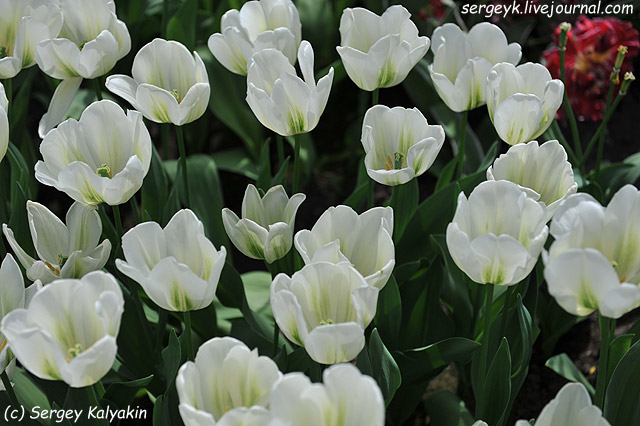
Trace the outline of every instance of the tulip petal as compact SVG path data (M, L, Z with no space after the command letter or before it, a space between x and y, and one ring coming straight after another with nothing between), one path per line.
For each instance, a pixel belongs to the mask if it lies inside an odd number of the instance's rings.
M82 81L82 78L68 78L60 82L56 89L49 105L48 109L39 122L38 133L41 138L44 138L47 133L62 121L73 101Z
M342 362L348 362L357 357L364 347L365 341L363 328L355 322L349 322L345 323L333 324L319 326L315 328L310 332L305 341L305 348L310 357L315 361L324 364L334 364Z
M0 265L0 319L16 308L23 308L25 305L25 294L24 283L21 271L11 254L7 254Z
M74 203L66 214L66 221L68 228L68 248L75 250L79 250L87 255L89 251L95 249L99 242L102 231L102 224L99 216L95 208L78 203Z
M517 93L508 98L497 107L494 112L494 124L497 132L502 139L511 145L528 141L538 136L538 131L539 125L543 119L542 102L537 96Z
M137 108L136 93L137 93L138 83L132 78L125 75L119 74L108 76L105 83L105 87L114 94L121 97L131 104L135 108Z
M45 260L52 264L57 266L61 260L59 256L69 256L69 232L65 224L47 208L36 202L27 201L27 210L31 234L36 251L41 259Z

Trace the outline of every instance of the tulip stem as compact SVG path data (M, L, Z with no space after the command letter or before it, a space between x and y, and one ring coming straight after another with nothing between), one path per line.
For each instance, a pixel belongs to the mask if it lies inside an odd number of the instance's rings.
M184 332L185 334L185 343L187 347L187 354L188 360L194 360L193 352L192 335L192 331L191 316L189 311L185 311L183 314L185 326Z
M279 333L280 331L277 323L274 319L274 325L273 344L273 348L272 357L274 357L278 354L279 348Z
M100 81L99 77L93 79L94 88L97 100L100 101L104 100L103 99Z
M294 135L294 172L292 190L292 194L297 193L299 187L300 171L300 135Z
M379 102L379 88L376 88L372 93L372 106L374 106L378 104Z
M477 395L481 395L483 393L484 383L487 372L487 361L490 342L490 334L494 286L493 284L485 284L485 310L484 327L481 348L480 362L478 368L478 388L476 389Z
M595 175L597 176L600 170L602 158L606 131L601 131L600 135L597 152L595 170ZM606 100L604 114L605 112L605 117L607 112L611 107L611 103L612 103L615 84L611 81L610 85ZM603 119L604 122L604 116Z
M606 109L604 118L589 142L582 158L583 162L586 160L591 153L599 137L604 131L609 120L613 113L624 96L619 93L616 97L613 103L610 108Z
M184 138L182 126L176 126L176 132L178 141L178 145L180 158L180 163L182 171L183 183L185 199L186 206L189 207L191 206L189 190L187 169L186 154L184 142Z
M457 180L462 176L464 164L465 157L466 143L466 130L468 119L468 110L466 110L462 113L460 131L458 139L458 154L457 152L458 159Z
M116 231L117 236L118 240L116 243L116 252L119 252L121 249L121 245L123 230L120 212L118 205L112 205L112 209Z
M0 377L5 388L7 392L12 405L15 408L20 405L17 398L10 381L6 372L6 370L4 370L1 374L0 372Z
M506 337L506 332L509 314L510 302L513 292L515 286L508 286L506 291L504 303L502 313L501 312L502 318L502 328L501 326L502 333L502 337Z
M134 194L134 196L131 197L130 202L131 208L134 216L135 224L137 224L141 222L141 217L138 203Z
M576 119L567 94L566 76L565 57L566 46L561 45L559 48L560 72L560 76L565 88L563 95L563 107L568 118L570 125L576 156L581 159L579 166L583 176L584 176L583 164L584 160L582 150Z
M279 134L278 133L276 137L277 145L277 149L278 167L281 167L284 161L284 150L283 137Z
M97 396L97 392L95 388L95 385L91 385L85 387L89 401L90 407L95 407L97 412L101 407L99 403ZM98 422L100 424L107 425L107 424L106 420L102 419Z
M164 308L159 308L159 315L156 332L156 347L163 348L163 340L166 329L166 326L168 317L168 313Z
M598 369L596 385L595 405L602 409L604 408L604 404L607 384L608 366L608 360L611 340L615 333L615 319L609 318L599 314L599 323L601 336L600 351L600 356L598 364Z

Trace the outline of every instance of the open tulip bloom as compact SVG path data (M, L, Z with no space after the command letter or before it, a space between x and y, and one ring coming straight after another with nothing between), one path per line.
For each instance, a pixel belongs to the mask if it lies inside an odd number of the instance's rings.
M532 141L525 144L518 144L510 147L506 154L501 154L487 170L487 180L506 180L516 183L525 191L533 191L535 199L544 204L547 210L549 220L558 205L571 194L577 192L577 186L571 164L567 161L567 153L557 140L551 140L539 145L537 141Z
M122 238L122 247L126 261L117 258L116 266L123 273L141 285L151 300L166 310L184 312L204 308L212 303L226 256L226 249L222 246L218 251L204 233L204 226L191 210L180 210L171 219L164 229L155 222L142 223L129 230Z
M270 406L273 416L288 425L309 425L309 417L313 416L313 426L383 426L385 422L385 405L379 386L371 377L361 374L357 368L350 364L339 364L328 367L323 374L323 383L312 383L307 377L300 373L288 373L275 385L271 394Z
M7 111L8 113L8 100L5 91L4 86L0 82L0 163L5 155L8 148L9 136L9 125Z
M387 282L393 270L395 263L395 247L392 239L393 229L393 209L389 207L375 207L359 215L350 207L341 205L336 207L331 207L323 213L311 230L301 230L295 235L294 242L297 250L306 264L324 261L335 263L346 262L354 266L369 284L379 289L383 288Z
M140 188L149 169L151 157L151 141L149 133L142 120L140 112L128 110L126 114L115 102L104 100L90 104L83 112L79 121L68 119L46 135L39 148L44 160L38 162L35 167L35 177L40 182L64 192L75 200L86 204L95 205L104 202L110 205L117 205L127 202Z
M247 77L247 93L246 100L254 114L264 126L283 136L295 135L309 132L315 128L324 110L330 93L334 72L332 66L327 75L321 78L316 84L314 72L314 53L311 44L303 40L298 51L298 61L303 77L298 77L295 69L283 53L274 49L266 49L256 53L251 57Z
M125 75L113 75L108 77L105 84L110 91L123 98L148 119L158 123L170 123L180 126L194 121L203 115L209 103L210 86L205 66L197 52L190 53L186 47L178 42L156 38L139 50L134 59L132 70L133 78Z
M411 14L402 5L395 5L390 7L380 16L364 8L344 8L340 22L341 45L337 49L348 75L357 86L366 91L372 91L379 88L390 87L400 84L417 63L427 52L429 48L429 39L425 36L420 37L416 26L410 19Z
M493 65L502 62L514 64L519 63L521 56L521 46L517 43L508 44L506 37L500 28L487 22L482 22L473 26L467 35L456 24L448 23L435 29L432 38L431 48L434 54L434 61L428 68L435 87L440 97L451 110L458 112L474 109L485 104L485 94L486 78Z
M247 65L252 55L264 49L272 48L281 51L287 58L291 65L295 65L297 51L301 41L301 25L298 11L291 0L252 0L243 4L239 11L234 9L228 11L221 17L221 33L212 34L208 41L208 46L214 56L225 68L234 73L242 75L247 75Z
M270 188L262 198L254 185L250 184L246 189L242 204L242 220L227 207L222 210L223 223L227 234L238 250L248 257L255 259L263 259L268 263L272 263L286 255L290 250L293 243L293 235L297 210L306 197L303 193L294 194L290 199L281 185Z
M511 145L533 140L546 131L553 121L556 113L563 101L564 87L562 81L552 78L547 68L540 64L534 63L528 63L517 66L509 63L500 63L493 67L487 76L486 92L485 96L490 117L500 138Z
M3 223L3 232L16 256L26 271L27 277L33 281L40 280L44 285L60 278L80 278L89 272L102 269L108 260L112 247L110 241L106 239L99 245L99 241L102 231L102 224L95 207L88 206L75 202L66 214L66 224L44 206L36 202L28 201L27 206L28 219L33 243L39 258L38 260L31 257L17 242L12 231L7 225Z
M361 139L366 155L364 160L368 175L376 182L387 185L396 185L403 184L422 174L432 165L444 142L445 134L441 125L429 125L426 119L417 108L407 109L400 107L389 108L382 105L375 105L366 112L364 119Z
M11 350L22 365L33 374L41 379L62 380L74 388L90 386L100 380L111 368L115 360L117 349L116 340L124 307L124 299L119 285L110 274L100 271L95 271L86 275L81 279L68 279L58 280L44 287L34 295L27 309L15 309L3 318L0 327L0 331L5 337Z
M597 310L604 316L610 318L618 318L640 305L640 229L637 224L640 213L640 192L631 185L626 185L615 194L606 208L587 194L576 194L569 197L558 207L551 225L551 232L555 239L548 252L543 252L544 272L550 294L555 298L559 305L571 314L583 316Z
M267 357L258 355L257 349L251 350L242 342L230 337L215 338L206 342L199 348L194 362L189 361L182 365L176 379L176 386L180 403L179 408L180 414L186 426L266 426L272 418L266 407L268 405L272 387L279 381L282 375L274 361Z
M550 231L546 225L546 208L521 190L517 184L507 181L484 181L474 189L468 199L462 191L459 195L457 208L452 222L447 226L446 240L449 251L457 266L469 276L474 282L482 284L513 285L526 278L534 267Z
M316 362L324 364L332 364L351 361L361 352L365 342L364 331L374 317L377 305L378 289L367 284L363 277L349 264L345 262L337 264L326 262L317 262L305 266L290 277L283 273L277 275L271 285L271 308L279 328L290 341L305 348L310 357Z

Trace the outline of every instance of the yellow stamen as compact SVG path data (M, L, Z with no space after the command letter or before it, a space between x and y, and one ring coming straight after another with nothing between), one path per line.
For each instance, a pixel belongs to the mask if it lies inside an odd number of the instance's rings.
M49 262L45 261L45 265L57 276L59 277L60 275L60 270L51 265Z

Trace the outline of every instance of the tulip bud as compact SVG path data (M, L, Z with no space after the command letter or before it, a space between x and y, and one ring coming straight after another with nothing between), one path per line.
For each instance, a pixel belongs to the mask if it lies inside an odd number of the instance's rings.
M559 40L558 42L560 50L564 51L566 48L567 39L568 33L571 29L572 28L571 24L567 22L562 22L559 27L560 29Z
M0 163L5 155L8 148L9 136L8 107L9 106L4 87L2 83L0 83Z

